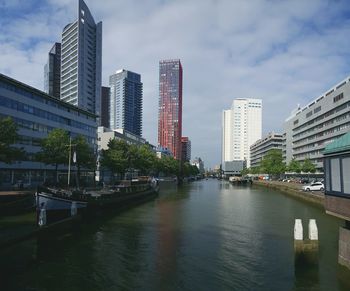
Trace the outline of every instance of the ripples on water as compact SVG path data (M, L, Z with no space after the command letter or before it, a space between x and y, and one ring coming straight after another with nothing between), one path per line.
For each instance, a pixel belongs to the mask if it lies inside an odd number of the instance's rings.
M110 217L103 217L82 226L76 232L43 241L30 241L0 253L0 290L320 290L350 290L350 272L337 265L337 245L339 221L325 214L323 209L307 204L270 190L255 188L235 188L227 183L213 180L194 182L178 189L174 186L163 188L158 198L153 201ZM309 218L316 218L319 227L320 247L318 264L307 266L302 264L295 267L293 245L293 227L295 218L304 218L304 229Z

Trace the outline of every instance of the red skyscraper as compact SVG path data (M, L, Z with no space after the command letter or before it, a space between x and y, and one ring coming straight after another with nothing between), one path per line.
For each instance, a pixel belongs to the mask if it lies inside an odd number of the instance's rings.
M182 68L180 60L163 60L159 62L159 110L158 133L158 142L160 146L168 148L173 154L176 159L181 160L181 147L182 125Z

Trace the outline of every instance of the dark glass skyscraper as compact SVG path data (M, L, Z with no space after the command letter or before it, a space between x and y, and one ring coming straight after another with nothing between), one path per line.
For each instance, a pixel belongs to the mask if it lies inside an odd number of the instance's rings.
M59 99L60 97L60 88L61 66L61 43L56 42L53 46L49 52L48 56L48 60L44 68L44 91L49 95L55 97Z
M109 128L109 121L110 117L109 112L110 94L110 87L106 87L102 86L101 91L101 114L100 118L101 122L101 126L108 128Z
M181 146L182 124L182 79L183 75L182 66L180 60L176 59L177 60L163 60L159 62L159 110L158 133L158 144L163 147L168 148L173 154L176 159L181 160Z
M110 93L110 104L109 108L110 120L109 125L111 129L117 129L121 128L141 137L142 133L142 113L143 91L143 86L140 75L136 73L122 69L109 77Z

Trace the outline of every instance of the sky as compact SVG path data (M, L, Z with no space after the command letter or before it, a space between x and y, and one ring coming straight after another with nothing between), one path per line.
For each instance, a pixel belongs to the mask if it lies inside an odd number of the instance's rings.
M109 76L117 70L124 68L141 74L143 85L143 136L152 144L157 145L159 60L180 58L183 68L183 136L188 136L192 143L192 157L201 157L207 167L213 167L221 162L221 127L222 111L230 108L234 98L261 98L263 103L263 134L282 131L284 121L297 106L307 104L350 75L349 71L350 57L350 6L347 0L299 0L282 1L277 0L146 0L85 0L96 22L103 21L102 81L107 87ZM48 52L54 43L61 40L62 28L77 18L77 0L0 0L0 72L43 91L43 74Z

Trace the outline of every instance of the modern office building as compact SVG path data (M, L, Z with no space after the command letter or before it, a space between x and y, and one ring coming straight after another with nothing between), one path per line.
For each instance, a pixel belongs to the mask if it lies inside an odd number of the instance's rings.
M288 117L284 124L285 138L283 151L284 159L288 164L294 158L298 161L303 161L308 158L315 164L317 172L323 172L323 151L326 145L332 142L337 138L350 131L350 78L348 77L336 85L317 98L313 100L307 105L303 107L299 107L293 111L290 117Z
M266 136L261 139L260 139L250 146L250 167L259 167L262 159L270 150L278 150L282 151L282 145L283 135L272 132Z
M143 86L140 75L136 73L122 69L109 77L110 95L110 103L109 108L110 118L109 127L112 129L119 129L121 128L136 135L141 136L142 134L142 113L143 91Z
M182 161L187 162L189 162L191 159L191 142L188 137L181 137L181 149L182 153L181 158L182 156Z
M36 89L8 77L4 75L0 74L0 118L10 117L17 123L19 138L14 146L21 147L27 152L27 156L25 160L20 161L9 164L0 163L0 176L2 185L10 185L19 180L32 184L42 183L44 179L53 177L55 170L54 165L47 165L35 161L35 155L40 149L40 145L41 139L45 138L50 131L56 128L61 128L68 131L71 137L79 135L83 135L91 146L96 148L96 115L67 103ZM63 175L67 173L67 167L61 165L59 168Z
M48 58L47 62L44 67L44 90L47 94L59 99L60 97L60 89L61 67L61 43L56 42L50 50L48 54Z
M96 24L87 6L83 0L78 0L78 19L64 27L62 35L62 48L61 71L61 99L64 101L100 116L101 106L100 102L101 98L101 70L102 48L102 21Z
M109 122L110 116L109 112L110 94L110 87L106 87L102 86L101 89L101 114L100 118L101 122L101 126L104 127L109 128Z
M222 164L236 160L245 161L248 168L250 167L250 146L262 137L262 99L238 98L233 101L231 109L223 111L222 122Z
M169 149L173 154L176 159L181 160L181 147L182 125L182 84L183 72L181 63L179 59L175 60L163 60L159 62L159 98L158 143L161 146Z

